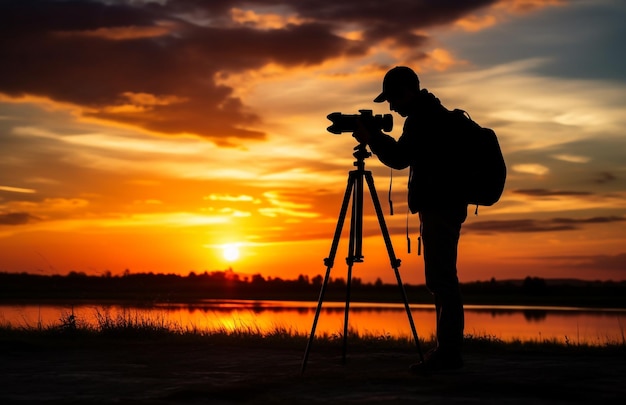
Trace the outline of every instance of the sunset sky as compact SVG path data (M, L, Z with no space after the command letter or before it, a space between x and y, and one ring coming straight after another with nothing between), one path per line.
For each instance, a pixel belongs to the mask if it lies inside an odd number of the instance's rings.
M372 103L387 69L397 65L409 65L418 72L422 86L436 94L447 108L464 108L476 121L497 131L508 167L508 179L502 199L493 207L470 208L459 248L459 277L463 281L533 277L626 280L626 51L626 2L619 0L499 0L486 1L240 0L81 1L2 0L0 10L0 271L44 274L150 272L187 273L232 269L238 274L288 278L323 274L353 158L354 137L327 133L329 112L352 114L363 108L389 114L388 105ZM389 215L390 170L371 157L365 167L372 171L405 283L423 283L423 260L416 255L417 216L407 218L413 248L407 253L406 171L394 171L391 185L394 215ZM354 276L369 281L395 282L376 217L366 188L363 249L366 261L355 265ZM331 276L345 278L348 223ZM395 114L393 136L399 136L404 120Z

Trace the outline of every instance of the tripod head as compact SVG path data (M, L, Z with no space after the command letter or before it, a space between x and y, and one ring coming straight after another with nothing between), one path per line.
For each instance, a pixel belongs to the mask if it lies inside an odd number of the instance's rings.
M357 160L354 164L354 165L362 168L364 164L364 159L371 157L372 153L371 152L367 150L367 146L365 143L361 143L355 147L354 146L355 153L354 151L353 155Z

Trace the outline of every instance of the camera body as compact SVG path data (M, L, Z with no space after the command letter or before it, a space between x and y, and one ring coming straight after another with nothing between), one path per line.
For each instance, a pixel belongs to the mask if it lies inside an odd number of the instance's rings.
M358 128L358 120L360 120L366 128L381 130L387 132L391 131L393 127L393 119L391 114L379 115L373 115L372 110L359 110L360 114L343 114L339 112L334 112L328 115L327 117L333 124L326 129L333 134L340 134L346 132L355 132Z

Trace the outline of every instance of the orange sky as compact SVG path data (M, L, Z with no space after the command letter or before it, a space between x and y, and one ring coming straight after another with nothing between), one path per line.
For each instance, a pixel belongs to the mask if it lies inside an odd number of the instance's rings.
M362 1L318 1L312 9L304 2L266 1L263 6L232 0L199 5L183 0L158 5L133 2L115 4L40 2L32 8L17 0L0 4L0 51L3 61L0 72L0 271L65 274L71 270L93 274L135 272L189 273L233 268L238 274L288 278L323 274L349 172L352 168L354 140L349 134L333 135L326 131L329 112L356 113L360 108L388 114L387 106L373 103L386 69L395 65L410 65L419 73L422 85L437 95L448 108L464 108L476 121L497 131L510 173L502 201L468 216L460 243L459 274L462 281L534 277L626 280L626 181L624 123L626 79L620 43L624 6L615 0L593 5L564 1L479 1L422 5L418 2L397 0L364 6ZM408 218L413 253L406 250L406 171L394 171L392 188L395 216L389 216L388 195L391 172L372 157L365 164L372 171L405 282L423 283L423 258L416 256L417 217ZM369 198L365 195L364 263L355 264L354 276L370 281L396 282ZM339 247L332 277L345 277L346 236ZM395 114L393 136L400 135L403 120ZM580 20L594 26L572 33Z

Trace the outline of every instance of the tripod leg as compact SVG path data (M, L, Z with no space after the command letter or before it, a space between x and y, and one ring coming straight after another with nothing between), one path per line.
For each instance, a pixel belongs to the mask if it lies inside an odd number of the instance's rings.
M352 209L350 225L348 255L346 261L348 266L346 288L346 295L344 317L342 359L342 364L346 363L347 344L349 331L349 311L351 295L352 267L354 263L363 261L362 247L363 209L363 170L358 170L350 173L354 183L353 194Z
M335 231L334 236L329 255L324 261L324 262L327 267L326 272L319 296L315 315L305 352L301 368L301 373L304 373L308 359L311 346L315 335L315 331L321 310L324 297L330 276L330 273L333 266L336 253L341 235L351 196L355 177L354 172L350 172L347 185L342 204Z
M353 260L350 258L348 258L347 284L346 285L346 296L344 318L343 345L342 350L342 364L346 363L347 344L348 336L349 314L349 308L351 292L352 269L353 265Z
M410 325L414 340L415 340L420 360L423 361L423 356L416 329L411 312L405 288L402 282L399 270L400 260L396 258L384 217L381 205L376 192L373 178L370 171L365 171L364 173L370 192L383 236L392 267L393 267L398 285L400 288L404 303L405 308Z
M311 346L313 341L318 320L320 313L325 292L329 280L330 272L332 267L328 265L325 276L320 292L318 302L314 319L310 334L306 348L301 367L301 373L304 373L308 359L309 354Z

